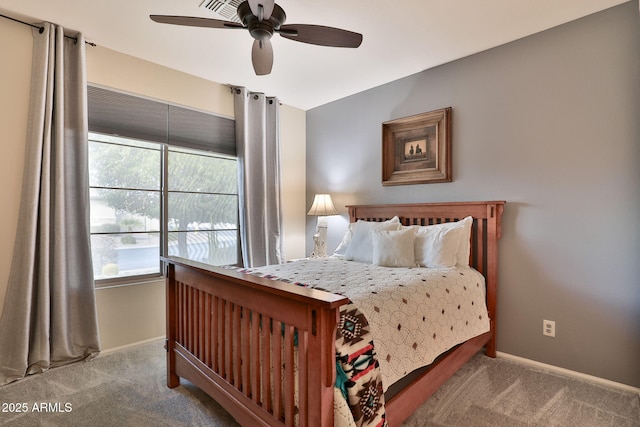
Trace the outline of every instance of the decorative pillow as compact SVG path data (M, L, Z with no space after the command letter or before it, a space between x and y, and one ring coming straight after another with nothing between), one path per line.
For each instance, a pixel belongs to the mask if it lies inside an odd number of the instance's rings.
M404 229L400 230L391 230L387 231L379 230L374 230L370 232L372 238L373 248L373 264L388 267L416 267L415 252L414 244L416 235L415 230L411 229Z
M370 232L374 230L399 230L401 226L398 216L384 222L379 222L357 221L354 225L351 240L345 254L345 259L371 264L373 261L373 244Z

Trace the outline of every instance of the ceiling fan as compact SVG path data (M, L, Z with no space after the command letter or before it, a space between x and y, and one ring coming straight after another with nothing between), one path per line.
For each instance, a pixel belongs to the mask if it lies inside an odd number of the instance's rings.
M158 15L149 15L154 22L188 26L228 29L247 29L254 39L252 50L252 62L256 75L266 75L271 72L273 64L273 48L270 40L275 32L288 39L300 42L323 46L357 48L362 43L362 35L351 31L326 26L303 24L295 24L283 25L286 19L286 15L283 9L272 0L246 0L238 6L237 13L241 23L222 20L198 17Z

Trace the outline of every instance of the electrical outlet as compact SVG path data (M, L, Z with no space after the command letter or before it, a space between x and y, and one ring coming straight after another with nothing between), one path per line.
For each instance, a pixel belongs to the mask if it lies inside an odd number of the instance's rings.
M555 337L555 332L556 328L555 321L547 320L543 320L543 334L544 336Z

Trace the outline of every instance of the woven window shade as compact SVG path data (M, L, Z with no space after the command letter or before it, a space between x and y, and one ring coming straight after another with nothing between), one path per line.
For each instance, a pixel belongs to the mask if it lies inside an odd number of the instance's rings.
M89 131L163 143L171 145L208 151L234 156L236 155L235 124L233 119L153 100L100 87L88 86L88 111Z

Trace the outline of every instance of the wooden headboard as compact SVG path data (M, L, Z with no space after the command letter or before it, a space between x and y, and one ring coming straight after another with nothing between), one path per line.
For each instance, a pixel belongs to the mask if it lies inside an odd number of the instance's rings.
M377 221L384 221L398 216L403 225L429 225L457 221L469 216L474 217L470 243L470 265L485 276L487 291L487 303L492 325L492 330L495 330L496 309L495 305L497 289L498 251L498 241L501 236L501 219L505 201L482 201L476 202L420 203L380 205L347 205L351 223L358 220Z

